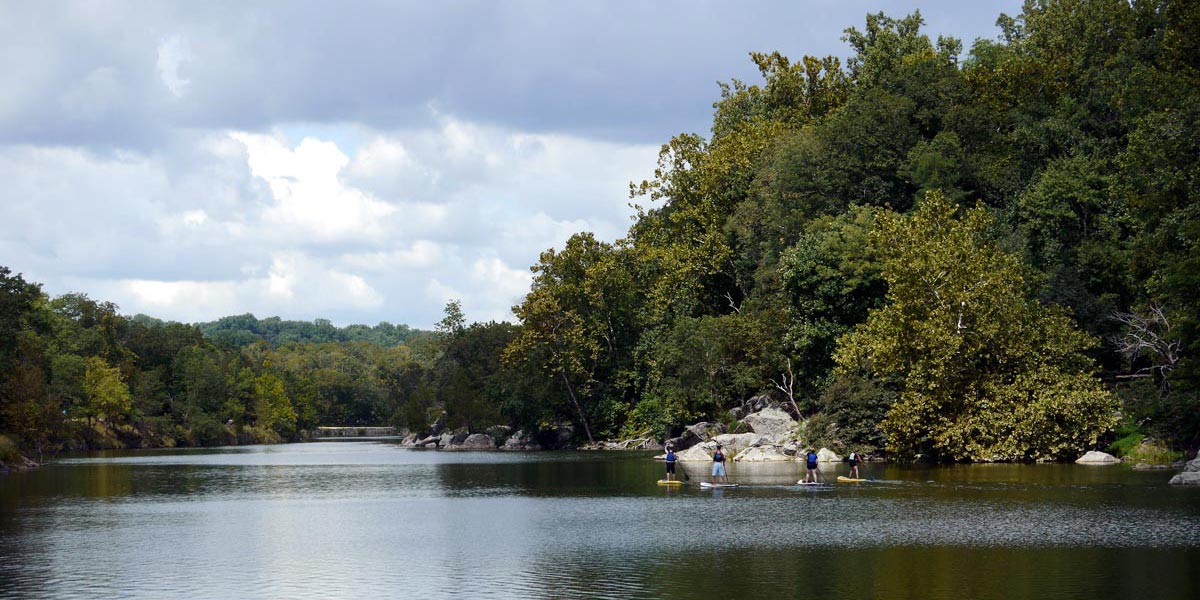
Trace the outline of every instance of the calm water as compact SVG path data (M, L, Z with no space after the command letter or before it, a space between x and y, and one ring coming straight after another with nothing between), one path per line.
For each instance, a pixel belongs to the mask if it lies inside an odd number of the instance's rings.
M352 441L220 449L118 452L68 459L34 472L0 477L0 597L59 598L136 597L158 598L501 597L571 598L682 597L844 598L1173 598L1200 599L1200 489L1168 488L1169 473L1070 465L984 465L926 468L867 466L864 475L877 481L805 490L795 485L800 465L733 465L731 476L747 486L729 491L669 490L655 485L662 467L646 454L592 453L456 453L404 450L389 441ZM707 465L695 464L687 472L698 479ZM841 465L824 473L830 479L846 468Z

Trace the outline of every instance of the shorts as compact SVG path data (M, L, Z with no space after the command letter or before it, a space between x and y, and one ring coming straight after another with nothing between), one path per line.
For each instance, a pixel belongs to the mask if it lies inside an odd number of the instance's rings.
M724 463L720 462L716 462L713 464L712 475L713 477L724 476L726 475Z
M676 464L673 462L666 462L666 473L671 474L676 474Z
M815 463L808 463L807 465L807 469L810 470L817 470L817 464Z
M858 461L852 460L849 461L849 465L852 469L853 468L858 466Z

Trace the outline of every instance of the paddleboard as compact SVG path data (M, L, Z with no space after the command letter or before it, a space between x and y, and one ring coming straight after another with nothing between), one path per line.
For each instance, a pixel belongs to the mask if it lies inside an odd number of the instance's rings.
M797 482L797 485L806 486L813 486L828 485L821 482L806 482L802 480Z
M701 488L736 488L740 485L736 483L717 483L703 482L699 484Z
M683 485L683 481L679 480L658 480L657 484L659 485L668 486Z
M843 482L863 482L867 481L866 479L856 478L851 478L843 476L838 476L836 481Z

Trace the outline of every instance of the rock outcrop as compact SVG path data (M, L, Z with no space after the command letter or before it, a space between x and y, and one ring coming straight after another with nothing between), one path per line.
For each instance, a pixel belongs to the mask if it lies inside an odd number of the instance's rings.
M743 450L735 456L734 461L741 462L790 462L796 460L798 449L794 443L783 444L767 443L760 443Z
M1183 471L1172 478L1169 482L1172 485L1200 485L1200 451L1195 458L1186 464Z
M532 451L541 450L542 446L528 434L523 430L518 430L510 436L500 448L501 450L510 451Z
M456 450L492 450L496 449L496 444L493 437L482 432L469 435L460 442L448 446L447 449Z
M677 460L682 462L699 461L711 461L711 455L719 443L731 459L743 450L755 444L761 440L763 436L753 433L744 434L724 434L716 436L712 439L701 444L696 445L682 452L677 453Z
M832 451L826 448L822 448L817 451L818 458L818 462L826 463L837 462L842 462L842 458Z
M1120 460L1106 453L1097 451L1090 451L1075 461L1078 464L1098 465L1111 464L1116 464L1120 463Z
M799 424L788 413L777 408L764 408L763 410L747 415L743 421L756 433L773 442L781 442L793 436Z
M688 449L698 444L709 441L718 435L725 433L726 429L724 425L720 423L716 423L700 422L687 427L680 436L668 439L665 444L674 448L677 452Z

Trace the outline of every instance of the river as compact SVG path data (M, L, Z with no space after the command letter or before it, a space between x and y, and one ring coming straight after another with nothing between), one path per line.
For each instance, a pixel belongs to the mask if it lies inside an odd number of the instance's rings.
M731 475L743 488L711 492L695 486L708 465L687 465L692 483L677 491L655 485L663 466L645 453L458 453L401 449L390 439L245 447L108 452L64 458L38 470L0 477L0 598L333 598L456 597L545 598L913 598L946 599L1107 598L1200 599L1200 490L1167 487L1170 473L1072 465L865 466L866 483L799 488L800 465L733 465ZM830 480L846 467L830 465L823 474Z

